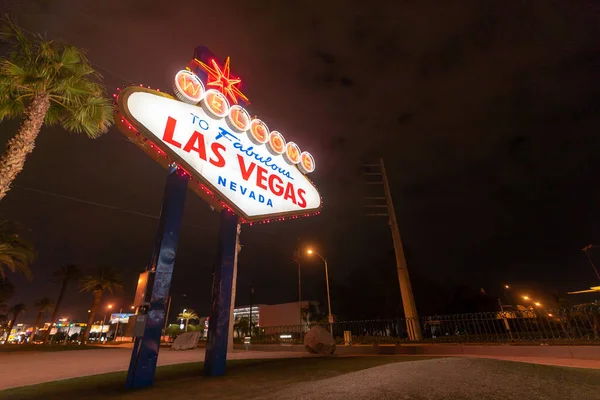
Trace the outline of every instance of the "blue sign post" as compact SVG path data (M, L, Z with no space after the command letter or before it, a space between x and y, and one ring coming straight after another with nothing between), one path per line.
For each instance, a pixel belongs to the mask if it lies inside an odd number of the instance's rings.
M220 376L225 375L227 352L231 304L235 257L237 249L239 231L238 226L238 217L228 210L223 208L221 215L217 264L214 277L206 350L204 369L204 376Z
M134 389L152 386L156 368L161 335L165 320L166 308L173 271L189 178L172 163L169 170L155 242L151 260L146 270L154 271L154 278L151 286L150 303L149 307L141 307L139 315L145 314L146 320L143 336L135 339L126 385L127 389Z

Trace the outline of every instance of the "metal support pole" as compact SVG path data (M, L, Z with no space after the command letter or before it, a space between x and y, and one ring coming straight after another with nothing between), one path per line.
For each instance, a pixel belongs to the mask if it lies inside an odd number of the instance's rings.
M175 260L189 178L183 173L177 169L176 165L172 165L169 170L155 242L153 253L147 269L155 271L149 307L140 307L139 314L146 313L147 315L143 336L135 338L126 384L127 389L134 389L148 387L153 384L156 368L162 330L164 325L171 281Z
M204 368L204 376L220 376L225 374L230 318L230 312L235 260L239 232L238 227L238 217L226 209L222 209L221 214L218 254L218 262L215 272L207 341Z
M332 336L334 336L333 329L333 319L331 311L331 304L330 295L329 282L328 269L328 265L327 260L323 258L324 263L325 265L326 279L327 287L328 307L328 317L330 328L330 332Z
M115 336L114 337L113 342L115 342L117 341L118 333L119 329L120 317L118 317L117 320L115 332ZM122 308L119 310L119 314L122 314L123 309Z
M238 238L235 256L234 259L234 265L232 287L231 294L230 317L228 339L228 345L227 352L233 352L234 348L234 329L235 321L234 314L235 308L237 287L238 265L239 254L241 250L241 246L239 242L239 237L241 230L241 224L238 223ZM214 283L214 270L213 272L213 285ZM211 295L211 301L212 299L212 293Z
M300 331L302 332L303 327L303 323L302 302L302 296L301 275L301 266L299 260L297 260L298 268L298 297L299 307L300 327Z
M250 300L249 319L249 329L250 331L249 336L251 339L252 335L252 313L253 301L254 287L251 285L249 285L250 295Z
M389 218L389 223L392 235L396 258L398 276L402 301L405 315L408 334L410 340L422 340L422 336L413 293L405 257L399 229L396 218L394 206L391 194L391 190L388 182L383 159L380 159L380 167L385 194Z

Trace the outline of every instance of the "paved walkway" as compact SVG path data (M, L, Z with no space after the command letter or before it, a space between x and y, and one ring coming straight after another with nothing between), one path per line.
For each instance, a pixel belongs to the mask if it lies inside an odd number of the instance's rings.
M22 352L0 353L0 390L16 387L84 376L127 370L129 365L131 349L108 348L95 350L80 350L53 352ZM173 351L169 349L161 349L159 355L158 366L192 362L204 361L205 348L189 351ZM291 352L271 352L239 351L235 350L227 355L229 360L242 359L259 359L305 357L309 353Z
M127 370L131 353L131 348L106 348L95 350L80 350L53 352L26 352L0 353L0 390L16 387L84 376ZM543 357L489 356L450 356L454 358L468 357L473 358L484 358L538 364L584 368L600 369L600 360L589 360ZM173 351L164 347L160 352L158 366L203 361L205 353L205 348L188 351ZM309 353L294 351L245 351L235 350L228 354L228 359L261 359L307 357Z
M396 400L400 399L421 400L489 400L493 399L512 400L600 400L599 386L600 371L570 368L555 368L522 363L509 363L486 359L459 357L444 358L396 363L389 364L325 379L293 384L278 392L259 397L264 400L294 399L305 400Z

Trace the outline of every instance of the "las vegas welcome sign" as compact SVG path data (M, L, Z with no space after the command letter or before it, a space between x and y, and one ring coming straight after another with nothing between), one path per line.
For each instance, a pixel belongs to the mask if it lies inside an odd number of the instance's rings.
M175 75L174 90L176 98L162 92L139 86L131 86L122 90L117 97L117 126L133 141L156 160L165 166L174 162L197 182L191 187L203 198L216 208L230 207L245 222L267 221L315 214L321 209L321 199L318 191L306 175L314 171L315 161L311 154L301 150L298 144L286 140L280 132L269 129L266 123L256 118L251 118L247 110L237 104L235 96L222 83L219 89L210 88L210 80L206 85L197 75L188 70L182 70Z

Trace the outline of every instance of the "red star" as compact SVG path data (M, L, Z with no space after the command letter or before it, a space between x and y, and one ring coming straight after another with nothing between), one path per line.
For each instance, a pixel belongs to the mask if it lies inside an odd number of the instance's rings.
M239 98L246 102L249 102L248 98L241 92L237 86L242 80L238 78L234 78L230 76L230 57L227 57L222 69L213 58L210 61L211 66L208 65L199 60L196 60L199 64L208 74L208 79L207 86L216 88L234 103L237 104Z

